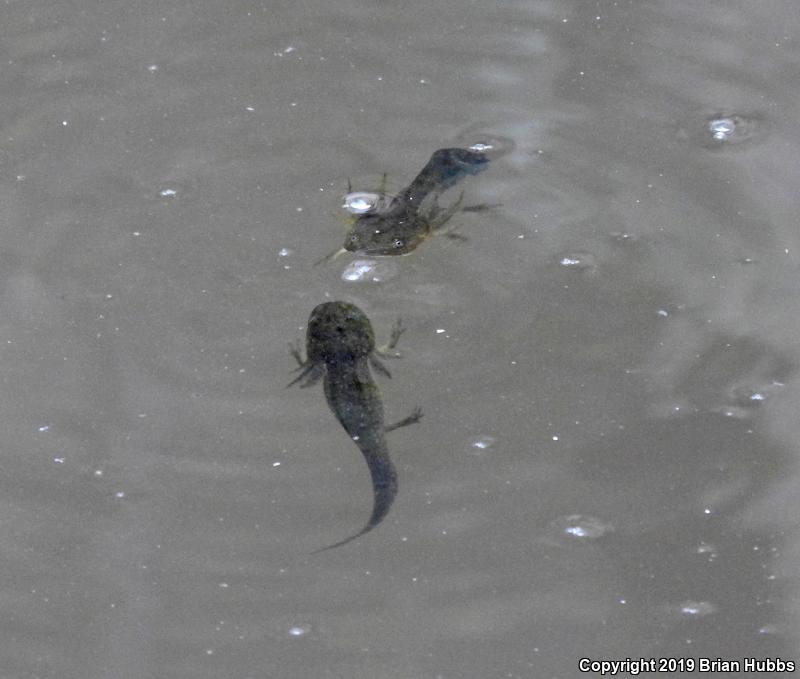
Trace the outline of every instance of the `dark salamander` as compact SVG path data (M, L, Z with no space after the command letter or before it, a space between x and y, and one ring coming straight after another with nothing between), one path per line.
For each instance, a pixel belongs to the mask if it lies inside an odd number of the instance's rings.
M385 435L388 431L417 422L423 415L418 407L410 416L391 426L385 426L383 405L378 387L371 375L370 367L390 377L390 373L377 357L386 353L376 348L373 329L367 315L353 304L337 301L320 304L311 313L307 327L306 348L307 359L303 360L297 347L289 347L303 372L288 386L300 382L300 387L308 387L323 379L324 392L329 406L342 426L363 454L371 475L373 490L373 511L365 526L358 533L323 549L329 549L343 545L371 530L380 523L389 512L398 488L396 471L390 457ZM403 330L398 321L385 351L393 350Z
M373 209L362 214L353 215L352 224L342 248L323 258L320 262L334 258L346 251L375 256L407 255L430 236L446 232L445 225L458 210L476 211L490 207L485 205L462 207L462 196L446 208L439 207L438 198L447 190L467 176L477 174L487 167L490 159L484 154L460 148L444 148L434 152L428 162L408 187L392 198L385 197L377 203Z

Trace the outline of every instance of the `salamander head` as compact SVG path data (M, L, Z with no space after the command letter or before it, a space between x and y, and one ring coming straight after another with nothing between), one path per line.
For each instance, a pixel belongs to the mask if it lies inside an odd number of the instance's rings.
M329 364L341 361L351 361L355 359L368 356L375 348L374 332L366 314L356 306L346 302L337 301L320 304L310 314L307 330L307 358L314 363L324 362Z
M404 213L383 215L379 214L361 216L356 219L346 237L343 247L346 251L375 256L390 256L407 254L415 249L424 239L424 229L420 226L422 222L421 217L415 214Z

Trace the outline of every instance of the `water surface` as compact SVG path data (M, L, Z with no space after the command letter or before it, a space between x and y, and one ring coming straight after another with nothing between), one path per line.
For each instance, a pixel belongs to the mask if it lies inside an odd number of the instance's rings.
M797 430L798 241L796 220L798 16L794 2L549 2L383 4L343 0L332 3L7 2L2 21L0 328L0 418L5 432L0 474L3 620L0 675L12 678L340 677L349 679L577 677L579 657L793 657L798 647ZM316 390L285 390L292 364L285 343L302 336L310 309L329 298L356 302L386 337L397 315L408 326L391 379L380 383L390 421L420 404L426 413L421 425L393 433L390 444L401 478L392 513L378 529L340 550L309 554L362 526L372 504L366 467ZM342 243L345 186L373 192L384 170L395 189L412 178L434 149L491 138L511 139L514 148L466 185L466 201L502 204L490 213L458 215L466 243L434 238L410 256L378 261L375 275L348 275L353 256L316 268L311 264Z

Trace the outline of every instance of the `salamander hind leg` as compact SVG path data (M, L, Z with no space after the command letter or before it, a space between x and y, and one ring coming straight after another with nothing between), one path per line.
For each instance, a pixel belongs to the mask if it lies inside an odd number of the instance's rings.
M391 425L386 426L384 429L385 432L389 432L393 430L413 424L418 423L423 416L423 411L418 405L411 414L405 418Z
M438 211L432 215L430 222L430 230L433 235L445 235L453 230L454 227L447 227L446 225L455 214L461 210L464 196L462 191L458 199L446 208Z
M493 209L502 207L502 205L498 203L483 203L462 207L461 210L463 212L480 212L487 211Z

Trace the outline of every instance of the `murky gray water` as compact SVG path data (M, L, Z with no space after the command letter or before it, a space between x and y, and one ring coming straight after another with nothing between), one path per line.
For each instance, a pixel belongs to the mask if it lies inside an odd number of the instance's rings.
M799 16L794 2L705 1L440 3L296 2L6 2L0 25L0 225L0 423L1 677L5 678L334 678L351 679L579 677L579 658L798 658L797 421L800 239L797 232ZM401 489L388 520L367 536L338 550L308 554L359 529L368 516L372 495L363 459L328 410L321 389L285 390L292 366L285 344L302 336L310 309L327 299L346 299L364 308L383 337L399 315L409 327L382 393L390 420L422 405L422 424L391 434ZM465 185L468 202L501 203L493 212L456 216L467 243L435 238L407 257L378 260L375 274L352 276L353 255L314 269L311 264L342 243L341 199L349 176L360 190L374 189L384 170L395 188L412 177L434 149L492 137L512 139L515 148Z

